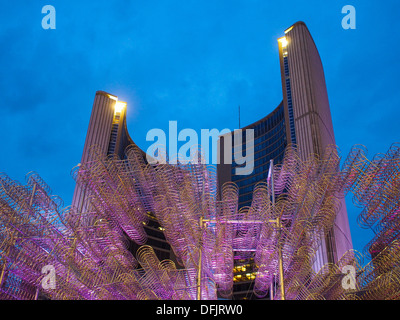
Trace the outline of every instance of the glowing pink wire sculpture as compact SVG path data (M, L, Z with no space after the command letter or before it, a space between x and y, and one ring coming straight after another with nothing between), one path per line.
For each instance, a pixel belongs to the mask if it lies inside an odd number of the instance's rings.
M282 164L273 166L274 189L267 180L254 186L251 206L238 209L239 188L231 181L217 191L215 167L202 164L200 152L193 161L150 165L144 160L142 151L134 145L127 148L125 159L103 155L93 146L91 161L83 164L73 170L73 177L84 191L90 210L82 213L78 208L64 207L60 198L51 195L51 190L36 173L27 174L25 186L0 173L0 299L7 299L215 299L219 296L230 298L233 289L235 257L255 259L254 294L260 298L266 296L277 281L279 270L279 251L282 255L283 275L286 299L398 299L400 295L399 203L400 199L400 147L394 144L386 154L379 155L368 161L365 147L355 145L341 166L337 148L333 146L327 148L323 156L311 155L303 161L294 147L287 147ZM353 201L363 209L359 217L359 224L363 227L373 228L376 235L368 245L363 255L352 250L345 253L336 264L329 263L318 270L313 270L320 245L332 228L343 196L349 192L353 193ZM147 241L145 226L151 215L155 215L176 258L176 262L167 259L160 261ZM54 288L47 289L42 285L47 276L41 272L44 266L53 266L57 282ZM344 283L349 276L342 270L349 267L356 272L350 289ZM140 246L135 258L128 249L128 238ZM371 261L364 265L364 255ZM274 298L279 299L281 294L278 290Z

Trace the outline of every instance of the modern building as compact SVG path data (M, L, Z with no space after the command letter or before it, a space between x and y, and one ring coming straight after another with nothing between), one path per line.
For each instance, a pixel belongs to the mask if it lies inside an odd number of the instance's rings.
M126 158L125 149L129 146L135 144L128 133L126 119L126 111L127 103L118 101L118 97L102 91L97 91L95 96L83 151L81 161L81 163L86 163L93 160L90 150L95 147L104 155L116 154L120 159ZM159 223L152 212L148 212L149 220L144 227L148 239L146 244L152 246L156 254L160 260L171 258L172 251L169 244L166 240ZM78 212L90 213L92 209L84 188L77 184L75 188L72 203L72 207ZM134 255L139 246L127 237L130 244L130 249ZM147 162L145 153L143 151L143 159Z
M236 164L232 160L232 164L224 163L223 154L217 171L219 187L229 180L235 182L239 188L239 207L251 206L253 188L259 181L266 181L271 158L276 165L282 162L285 149L289 144L297 145L300 156L304 161L312 153L322 155L327 146L336 144L335 139L323 67L316 45L305 23L297 22L285 31L285 35L278 39L283 101L267 116L241 129L244 135L245 129L254 129L254 171L249 175L235 175ZM336 262L348 250L352 248L352 243L345 202L343 198L341 208L338 214L333 228L320 248L315 266L316 271L324 264L328 262ZM241 282L235 283L234 292L234 298L239 299L244 297L248 293L251 280L247 286ZM220 138L220 150L224 150L224 136ZM240 263L251 267L250 261L241 261ZM245 150L245 141L243 138L243 146L241 150Z
M267 180L271 159L276 165L282 162L286 147L290 144L296 145L301 158L306 159L310 153L322 155L326 147L335 144L335 140L323 67L318 51L307 27L303 22L297 22L285 31L285 35L278 39L283 99L274 110L263 118L241 129L254 129L254 169L250 175L236 175L237 163L227 164L222 153L217 171L219 187L228 181L234 181L239 187L239 208L251 205L253 189L258 182ZM115 154L124 160L126 147L134 143L129 135L126 122L126 103L118 101L118 97L102 91L96 93L81 161L82 164L91 161L91 147L95 145L103 155ZM327 262L335 263L348 250L352 248L352 244L345 203L343 199L335 224L318 251L315 269L317 270ZM150 211L149 215L150 221L145 227L148 238L147 244L153 247L159 259L173 258L172 250L166 240L158 222ZM79 212L90 212L91 208L84 189L77 185L73 197L72 206ZM235 260L234 277L243 273L253 275L255 270L251 252L248 256ZM235 281L232 299L241 299L248 296L252 289L253 278L247 281ZM220 138L220 150L224 150L224 136ZM132 241L131 250L134 254L138 246ZM246 141L243 133L242 150L245 150ZM146 156L143 151L143 157L146 162Z

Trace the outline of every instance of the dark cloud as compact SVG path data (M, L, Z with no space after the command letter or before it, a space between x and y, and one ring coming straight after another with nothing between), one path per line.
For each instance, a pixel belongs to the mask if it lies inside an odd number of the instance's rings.
M299 20L306 21L318 48L324 65L337 141L344 155L354 143L365 143L371 153L385 152L392 142L400 140L397 122L400 110L396 76L400 66L397 58L399 34L395 30L399 4L393 1L383 4L354 0L352 4L357 8L357 30L346 31L341 28L341 4L336 1L286 1L285 4L259 0L239 1L122 1L62 2L56 0L48 2L5 3L0 12L2 27L0 31L0 90L2 97L0 124L2 150L6 150L0 158L0 169L18 180L31 170L38 171L57 194L63 197L67 205L72 197L73 185L70 171L80 160L95 90L104 90L117 95L128 103L128 127L132 137L141 147L146 148L146 131L156 127L167 129L169 120L177 120L179 129L192 128L198 131L202 128L235 128L238 123L237 107L240 103L242 126L252 123L272 111L282 99L277 41L287 27ZM46 4L54 4L57 14L57 30L46 31L41 28L41 7ZM351 228L357 232L356 211L351 209ZM357 248L370 239L364 233L357 242Z

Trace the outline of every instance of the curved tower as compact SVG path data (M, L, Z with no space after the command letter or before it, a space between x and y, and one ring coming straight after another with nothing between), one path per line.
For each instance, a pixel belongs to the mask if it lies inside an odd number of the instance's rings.
M97 91L95 96L85 142L81 159L81 163L85 163L92 160L90 150L95 145L101 153L105 155L116 153L119 157L124 158L124 149L133 142L128 133L126 125L126 103L118 101L118 97L107 93L103 91ZM87 212L89 210L89 204L85 199L85 193L78 184L75 189L72 202L72 206L81 212Z
M118 97L103 91L97 91L95 96L83 151L81 161L81 163L86 163L92 161L91 148L96 146L102 155L116 155L121 159L126 158L125 149L129 146L135 144L129 135L127 128L126 117L127 103L118 101ZM160 260L172 258L171 256L172 250L166 240L159 223L152 212L148 212L149 222L144 227L147 236L147 240L146 244L152 246L156 254ZM72 203L72 207L78 212L91 213L90 199L86 195L85 188L76 183ZM130 249L135 255L138 245L127 238L130 243ZM147 162L145 153L142 150L144 162Z
M296 145L300 156L304 160L311 154L322 155L328 145L336 145L323 67L316 45L305 23L297 22L285 31L285 35L278 40L283 99L277 108L265 117L241 129L244 137L245 129L254 129L254 171L249 175L243 176L235 175L236 163L229 164L225 163L223 152L219 152L222 160L218 166L218 184L220 188L226 181L234 181L239 187L239 207L251 206L253 188L258 182L267 180L270 160L277 164L281 163L286 146L290 144ZM345 202L343 197L341 204L341 208L337 215L334 226L329 233L325 241L321 245L317 255L314 267L317 272L327 262L337 262L346 251L352 248L352 244ZM251 289L251 284L236 283L234 289L234 298L239 299ZM232 137L227 140L225 135L220 137L220 151L224 150L224 140L231 141ZM246 263L248 269L252 267L249 261L239 261L237 265ZM244 139L241 151L246 149Z
M287 119L286 126L288 130L288 141L297 145L303 160L310 154L322 155L327 146L336 145L322 61L314 41L307 27L304 22L297 22L285 31L285 36L278 39L284 107ZM341 200L341 208L337 215L334 228L330 232L325 245L321 250L319 265L329 262L336 262L347 250L352 249L352 244L345 201Z

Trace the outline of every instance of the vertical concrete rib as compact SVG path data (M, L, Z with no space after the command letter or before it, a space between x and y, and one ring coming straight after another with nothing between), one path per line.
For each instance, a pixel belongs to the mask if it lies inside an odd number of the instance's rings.
M114 111L115 100L111 99L109 94L102 91L97 91L95 96L88 128L81 160L81 164L90 161L90 147L95 145L100 148L101 152L105 154L107 153L110 137ZM77 184L74 191L72 202L72 206L83 211L87 211L88 207L88 203L85 199L85 191Z
M285 47L279 40L279 52L280 56L282 85L285 109L289 109L287 91L291 91L292 104L297 145L300 151L300 156L305 160L311 152L321 156L328 145L336 145L323 67L321 59L313 39L306 25L302 22L298 22L286 31L285 37L287 42ZM335 225L320 250L317 264L321 266L327 262L335 262L348 250L352 248L352 244L345 202L343 198L341 208L335 221ZM286 58L289 68L290 89L287 86L287 76L285 76L283 51L287 52Z

